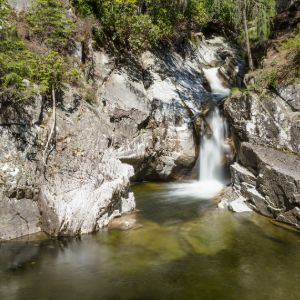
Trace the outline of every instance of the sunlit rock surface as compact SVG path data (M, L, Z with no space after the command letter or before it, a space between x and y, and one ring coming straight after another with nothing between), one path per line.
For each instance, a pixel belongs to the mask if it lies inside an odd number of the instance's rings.
M300 208L299 204L300 186L300 165L299 156L300 144L299 131L300 127L299 116L299 85L281 90L285 98L268 96L263 98L244 96L240 98L234 98L230 99L226 109L231 122L234 136L238 150L238 162L231 166L232 181L235 192L248 200L248 204L261 214L292 225L299 228L300 224ZM285 103L287 100L289 104ZM246 141L250 143L242 142Z
M252 208L264 215L300 228L300 163L299 159L300 147L300 84L292 84L284 87L277 87L277 93L269 92L259 95L252 92L246 93L238 93L226 101L225 110L231 129L237 150L237 162L231 166L231 171L233 187L238 196L244 197Z
M101 100L101 109L106 112L109 117L110 125L114 130L111 140L111 145L114 149L118 158L134 166L135 172L134 180L166 180L183 178L191 169L196 161L199 142L195 121L201 110L201 105L212 97L206 82L202 69L220 64L227 57L237 57L236 50L232 48L221 38L206 40L199 38L197 46L187 43L179 49L168 49L167 51L143 53L138 61L131 61L121 67L115 66L112 58L102 52L94 52L94 59L97 63L95 71L99 86L98 93ZM237 74L233 74L232 78L236 78Z
M293 152L300 153L300 121L299 117L300 105L300 84L296 84L280 89L280 95L276 95L271 93L264 96L259 96L253 93L234 96L225 104L225 109L234 134L237 140L246 141L255 144L260 144L277 149L287 149Z
M210 98L211 94L201 68L221 65L229 55L232 60L236 55L236 51L218 37L208 40L199 37L197 45L190 43L153 52L144 52L137 61L129 58L120 64L116 64L115 59L103 51L93 51L91 44L88 48L86 68L95 81L94 91L95 99L93 103L86 102L80 90L66 86L62 93L57 94L56 125L55 137L47 150L46 161L43 154L52 124L52 103L37 97L28 105L13 106L2 104L0 112L0 169L1 175L0 198L0 239L10 239L42 230L53 235L76 235L95 231L107 225L114 218L135 208L134 198L129 186L130 180L153 180L166 181L185 178L194 166L198 156L199 141L198 130L195 126L195 120L200 113L202 104ZM81 58L82 49L78 46L73 54L77 59Z

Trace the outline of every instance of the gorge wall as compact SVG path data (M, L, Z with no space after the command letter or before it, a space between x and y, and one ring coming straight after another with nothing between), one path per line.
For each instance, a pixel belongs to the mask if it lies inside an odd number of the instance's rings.
M239 95L228 100L225 106L225 110L229 120L237 149L237 162L231 166L233 186L238 195L243 196L254 209L264 215L300 228L300 162L299 158L300 148L300 84L286 86L280 92L280 96L270 93L264 96L260 96L254 93Z
M200 136L207 110L207 103L211 96L209 85L204 78L203 69L221 65L220 75L228 85L241 85L243 64L236 50L223 39L217 37L205 39L202 34L196 34L192 42L167 46L162 49L144 52L138 58L126 57L121 63L102 49L93 49L91 40L83 50L83 44L77 43L73 54L79 66L85 59L85 74L93 79L92 102L76 85L66 86L57 96L55 141L45 150L53 121L53 110L51 100L37 96L28 104L0 102L0 240L7 240L42 231L54 236L67 235L77 235L96 231L105 226L115 217L135 209L134 195L130 190L130 181L166 181L188 179L198 157ZM300 165L299 161L300 141L300 84L291 84L263 94L252 92L238 93L225 102L225 113L229 122L236 149L236 162L231 167L233 186L236 194L248 202L250 206L262 214L299 227L300 221ZM287 26L277 23L279 27L293 28L298 17L298 1L278 1L278 12L291 15ZM9 2L19 12L31 1L11 1Z
M223 72L228 78L237 79L238 73L233 63L237 52L220 38L205 39L199 34L196 45L191 43L155 51L143 53L138 60L128 59L123 64L116 64L116 60L104 51L95 50L88 46L86 71L94 80L94 99L92 103L86 102L79 88L68 86L57 96L55 143L50 144L45 157L45 149L53 122L53 110L51 101L37 96L32 102L25 105L1 103L0 124L0 240L6 240L33 233L44 231L52 235L77 235L95 231L105 226L114 218L135 208L134 196L129 187L130 181L155 180L164 181L180 179L188 175L197 160L199 148L199 131L203 105L210 97L210 92L203 75L202 68L224 63ZM74 54L81 62L83 50L79 45Z

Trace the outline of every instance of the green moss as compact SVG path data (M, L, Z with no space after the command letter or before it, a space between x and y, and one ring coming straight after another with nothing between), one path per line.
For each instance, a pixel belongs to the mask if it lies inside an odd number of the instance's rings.
M241 88L237 87L232 87L230 91L230 95L233 96L243 93L243 90Z

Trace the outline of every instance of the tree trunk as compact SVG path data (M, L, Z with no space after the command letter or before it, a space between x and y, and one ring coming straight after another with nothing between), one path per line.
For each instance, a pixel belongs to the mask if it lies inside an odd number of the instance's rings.
M248 0L243 0L242 11L243 22L245 34L246 44L248 58L248 62L250 70L253 70L254 68L252 56L250 45L249 35L248 28L247 20L247 16L246 12L247 6L246 1Z
M50 143L52 139L52 137L55 131L56 125L56 104L55 91L53 87L52 92L53 110L52 115L52 124L48 139L44 150L43 153L43 162L46 167L47 164L47 151Z

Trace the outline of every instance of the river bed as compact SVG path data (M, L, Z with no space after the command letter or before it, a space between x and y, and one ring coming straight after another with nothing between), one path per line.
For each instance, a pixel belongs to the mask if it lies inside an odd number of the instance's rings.
M106 230L79 238L50 239L42 234L0 244L0 299L10 300L67 300L71 299L86 300L94 299L147 300L190 300L197 299L248 300L258 299L287 300L300 299L300 236L298 232L285 229L254 213L235 214L228 211L218 209L213 199L200 199L193 193L187 196L177 192L176 184L162 184L146 183L133 186L137 203L136 224L134 229L124 231L117 229Z

